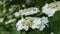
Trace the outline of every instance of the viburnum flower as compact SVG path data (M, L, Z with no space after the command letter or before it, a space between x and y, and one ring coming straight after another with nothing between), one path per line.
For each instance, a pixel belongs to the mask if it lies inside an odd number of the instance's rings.
M54 32L49 33L52 34L54 34Z
M36 28L40 30L41 32L45 27L45 26L49 21L47 17L38 18L36 17L25 17L27 18L23 18L17 22L16 26L18 31L21 31L22 29L27 31L29 28L36 29Z
M22 24L24 20L23 18L17 22L16 26L18 31L22 30L23 29L27 31L29 27L25 25Z
M21 16L20 15L19 12L15 12L13 15L17 17Z
M21 10L18 11L20 12L15 12L14 14L17 18L17 13L19 16L23 15L27 15L25 16L30 15L32 15L41 11L38 10L40 9L36 7L32 7L27 9Z
M9 11L10 13L14 12L15 8L16 10L16 5L11 5L10 9L9 7Z
M60 1L56 1L54 2L49 4L49 7L54 8L58 10L60 10Z
M3 13L6 13L6 9L3 9Z
M4 18L0 18L0 22L3 22Z
M5 22L5 24L7 24L12 23L16 21L16 19L11 19Z
M60 10L60 1L58 1L53 3L47 4L46 2L46 5L42 7L42 12L48 15L48 17L49 17L53 16L56 11Z

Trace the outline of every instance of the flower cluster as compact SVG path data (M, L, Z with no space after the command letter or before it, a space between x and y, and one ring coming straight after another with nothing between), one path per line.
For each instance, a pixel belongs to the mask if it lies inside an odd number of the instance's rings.
M23 29L27 31L29 28L29 27L33 29L37 29L36 28L40 30L41 32L45 27L45 26L49 21L47 17L38 18L36 17L25 17L27 18L23 18L17 22L16 26L18 31L22 30Z
M57 1L49 4L47 2L46 5L42 7L42 11L41 12L39 8L36 7L25 8L25 4L22 4L22 7L26 9L20 9L20 5L19 5L18 4L16 5L14 4L14 5L11 5L11 7L8 7L8 9L6 9L5 4L6 1L8 1L8 0L6 0L2 2L0 1L0 4L2 4L3 5L3 9L2 12L0 12L0 16L2 16L3 18L0 18L0 22L3 22L4 21L5 22L5 25L10 24L10 23L16 22L16 20L18 20L18 22L16 23L16 26L18 31L25 30L25 31L28 31L30 27L31 29L39 29L41 32L46 26L48 26L48 22L50 21L48 19L49 17L53 16L56 11L60 10L60 1ZM31 17L30 15L33 15L34 14L34 15L39 13L42 12L42 14L41 14L43 17ZM48 16L48 17L44 17L45 15L44 16L42 14L44 13L45 14ZM4 17L6 17L7 20L6 21L4 21L5 19ZM22 18L19 21L18 18ZM51 34L54 34L52 31ZM13 1L13 0L9 0L9 1ZM22 16L26 16L24 18ZM30 17L27 17L27 16L30 16ZM6 3L7 5L8 3ZM3 14L5 14L4 16ZM18 17L18 18L15 17ZM34 2L33 2L34 3ZM3 12L3 13L2 13ZM2 15L3 15L3 16ZM39 15L40 16L40 15Z
M0 22L3 22L4 18L0 18Z
M20 12L16 12L13 14L17 17L21 16L22 15L32 15L36 13L40 12L39 9L40 8L32 7L27 9L21 10L18 11Z
M12 23L16 21L16 19L11 19L5 22L5 24L7 24Z
M60 1L56 1L58 2L54 2L49 4L46 3L46 5L42 7L42 12L48 15L48 17L49 17L53 16L56 11L60 10Z
M58 0L57 2L49 3L51 4L46 3L46 5L42 7L42 12L46 14L47 15L49 16L47 17L41 17L43 18L33 17L29 17L23 18L17 22L16 26L18 31L22 30L22 29L27 31L29 28L36 29L36 28L40 30L41 32L45 27L45 25L49 25L47 23L49 22L48 18L49 17L53 16L56 11L60 10L60 4L59 6L60 2ZM18 10L20 11L13 14L16 16L25 15L30 15L34 14L38 12L40 12L38 8L34 7L36 8L30 8L22 10Z

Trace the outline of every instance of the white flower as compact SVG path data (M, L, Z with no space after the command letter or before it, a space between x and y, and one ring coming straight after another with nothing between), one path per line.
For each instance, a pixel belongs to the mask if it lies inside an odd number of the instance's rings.
M17 22L16 26L18 31L22 30L23 29L27 31L29 27L25 25L23 27L23 24L22 24L25 19L22 18L22 19Z
M15 10L13 8L9 8L9 12L13 12Z
M52 34L54 34L54 32L49 33Z
M45 27L45 25L49 22L47 17L38 18L36 17L25 17L27 18L23 18L17 22L16 26L18 31L22 30L23 29L27 31L29 27L33 29L37 29L36 28L40 30L41 32Z
M57 10L58 9L48 8L48 4L47 4L42 8L42 12L48 15L48 17L50 17L54 15L54 14Z
M41 23L41 18L35 18L33 22L32 29L39 28L39 26Z
M24 21L24 18L23 18L17 22L16 27L20 26L21 24L22 26L22 22Z
M25 7L24 3L22 6L23 7Z
M33 23L35 24L32 25L32 29L38 28L41 32L45 27L45 24L46 26L49 21L47 17L44 17L40 18L34 19Z
M58 10L60 10L60 1L56 1L56 2L51 3L50 2L49 7L54 8Z
M13 15L16 17L19 17L19 15L20 17L19 12L15 12Z
M59 11L60 9L60 1L57 1L56 3L58 7L57 7Z
M24 15L32 15L39 12L39 8L33 7L30 8L22 10L18 10L20 11L17 13L19 16ZM15 12L14 15L16 15Z
M10 13L14 12L15 9L16 11L16 6L18 5L11 5L10 9L9 7L9 11Z
M0 22L3 22L4 18L0 18Z
M40 27L39 30L42 31L45 27L44 23L43 23L38 26Z
M26 26L21 25L17 27L17 31L19 31L23 29L26 31L28 30L28 26L24 25Z
M30 7L32 8L28 8L27 10L23 10L25 11L24 15L31 15L36 13L39 12L39 9L35 7Z
M48 15L48 17L49 17L53 16L56 11L60 10L59 6L60 8L60 2L56 1L58 2L54 3L46 4L46 5L42 7L42 12Z
M5 24L7 24L12 23L16 21L16 19L11 19L5 22Z
M6 13L6 9L3 9L3 13Z
M0 0L0 4L3 4L2 0L1 2Z
M49 22L48 17L44 17L44 15L41 19L41 22L45 24L47 24Z
M49 21L47 17L43 17L41 18L41 22L40 29L38 29L42 31L45 27L45 25L48 26L48 24L47 24Z

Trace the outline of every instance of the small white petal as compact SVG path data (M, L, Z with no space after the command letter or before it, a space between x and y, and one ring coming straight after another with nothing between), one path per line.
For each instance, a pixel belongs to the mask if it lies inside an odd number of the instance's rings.
M12 23L16 21L16 19L11 19L5 22L5 24L7 24Z
M41 20L42 23L47 24L49 22L48 17L42 17Z
M4 18L0 18L0 22L3 22Z
M33 7L30 8L22 10L19 10L20 15L31 15L39 12L39 8Z
M60 10L59 6L60 8L60 1L56 1L55 3L46 4L46 5L42 7L42 12L46 14L47 16L48 14L48 18L49 17L53 16L56 11Z
M37 18L37 17L26 17L26 18L22 18L21 20L19 20L16 25L16 27L19 27L20 26L22 27L22 29L24 29L25 31L27 31L29 27L33 29L36 29L36 28L38 29L41 31L44 29L46 24L49 22L47 17ZM22 25L22 26L21 26Z
M21 25L22 25L23 20L24 22L24 18L23 18L16 23L16 27L20 26Z
M54 34L54 32L49 33L52 34Z
M45 25L43 24L41 24L39 30L42 31L45 27Z
M17 31L23 30L21 29L24 28L20 25L21 26L17 27Z
M24 27L23 25L23 29L26 31L27 31L29 27L25 25Z
M20 12L16 12L13 14L17 17L21 16L19 14L19 13Z

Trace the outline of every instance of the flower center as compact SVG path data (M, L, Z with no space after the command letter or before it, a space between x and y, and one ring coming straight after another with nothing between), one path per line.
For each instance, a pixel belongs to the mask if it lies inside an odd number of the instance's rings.
M33 23L33 19L27 19L23 22L23 26L24 25L31 27Z

